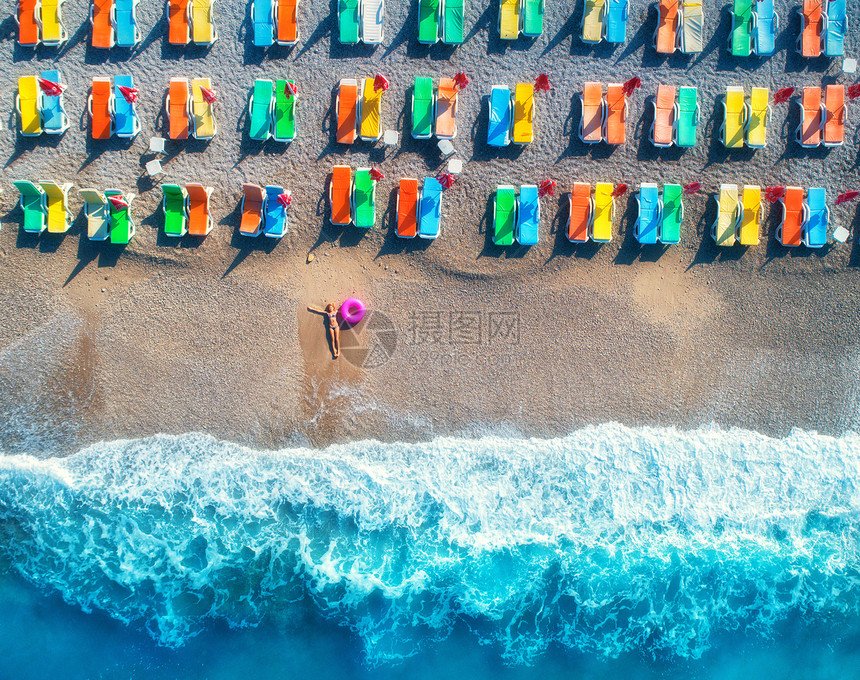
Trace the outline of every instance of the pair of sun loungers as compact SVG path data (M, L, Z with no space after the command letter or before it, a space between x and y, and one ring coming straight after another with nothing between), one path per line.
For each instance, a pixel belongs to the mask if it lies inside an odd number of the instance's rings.
M501 40L516 40L520 34L526 37L538 37L543 33L544 13L544 0L499 0L499 29Z
M667 244L676 244L680 242L680 231L684 216L684 208L682 199L683 187L678 184L665 184L661 193L656 183L642 183L636 195L638 207L638 214L634 227L634 236L640 244L651 245L658 243Z
M567 233L567 239L573 243L585 243L591 240L598 242L610 242L612 237L612 229L615 217L614 184L602 182L596 183L593 197L590 183L575 182L569 197L569 203Z
M167 0L168 32L168 42L172 45L186 45L191 42L198 45L212 45L219 37L213 21L215 0Z
M810 188L806 197L801 187L786 187L784 196L780 199L783 209L783 214L781 223L777 229L776 238L783 246L794 247L802 244L812 248L819 248L826 245L828 233L830 213L826 200L825 188L819 187Z
M211 80L207 78L196 78L192 80L189 88L189 81L185 78L172 78L169 87L165 100L165 110L168 122L168 135L170 139L186 139L191 135L197 139L212 139L217 132L217 125L214 115L214 101L209 101L204 94L212 92Z
M746 57L754 53L760 55L768 55L773 54L775 46L775 37L779 27L779 17L774 8L774 0L734 0L729 9L732 19L732 27L729 42L729 51L733 56Z
M89 18L92 28L91 45L95 48L108 49L115 47L132 48L142 40L142 34L137 21L136 11L139 0L92 0Z
M805 87L799 102L801 112L801 121L796 131L796 138L799 144L806 148L814 148L823 145L827 147L841 146L844 142L844 131L846 119L845 96L845 86L834 84L825 86L823 99L821 89L817 87Z
M527 144L533 141L534 102L534 85L530 83L517 83L513 97L508 86L498 85L493 86L490 96L489 107L488 145L498 147L508 146L512 142L519 145Z
M756 185L745 185L740 192L737 184L721 184L718 193L713 196L717 206L717 216L711 228L711 235L717 246L750 246L759 244L763 210L762 193L761 187Z
M165 235L169 237L181 237L187 234L200 237L205 236L212 230L214 223L209 210L209 201L213 188L197 184L178 185L174 184L163 184L162 188L163 194L162 207L165 219L164 225Z
M265 141L271 138L278 142L290 142L296 137L296 122L297 94L294 80L281 79L274 82L266 79L257 79L249 97L248 109L249 135L252 140Z
M438 89L434 93L433 80L429 77L417 77L412 93L411 111L412 117L412 137L418 139L428 139L435 135L439 139L453 140L457 134L458 87L453 79L447 78L440 78Z
M704 14L701 0L660 0L657 4L658 18L658 25L654 35L654 44L657 52L661 54L671 54L678 50L687 54L702 52L703 46Z
M339 83L335 106L337 118L337 142L345 144L353 144L357 138L366 141L376 141L382 136L381 115L381 109L383 93L383 88L375 88L375 78L365 78L360 80L352 79L342 79Z
M797 49L803 57L817 57L822 55L830 57L842 56L844 52L844 41L847 28L846 0L804 0L799 12L801 19L801 33L798 39Z
M739 149L745 146L757 149L767 147L767 133L771 118L770 97L769 88L752 87L750 98L746 98L744 88L740 86L728 86L722 100L723 116L720 132L721 141L726 148Z
M696 146L700 111L697 88L688 86L678 87L660 84L652 101L654 119L650 131L650 140L656 147L665 148L675 145L684 148Z
M610 83L607 87L607 93L603 94L603 85L598 82L587 82L580 96L582 115L578 131L579 138L585 143L596 143L602 141L615 145L626 143L626 123L628 108L627 98L620 83Z
M133 138L140 132L141 127L136 108L136 91L132 75L118 75L113 77L113 84L109 77L98 77L93 79L91 93L88 99L88 111L91 121L91 133L93 139L104 140L114 135L123 138Z
M123 245L128 244L136 233L136 225L129 209L135 194L126 193L116 189L108 189L102 193L95 189L88 188L77 191L85 203L85 213L87 220L87 235L90 240L108 241L113 244Z
M537 185L521 185L518 196L514 186L508 185L498 185L493 204L493 243L500 246L510 246L516 242L528 246L537 244L540 219L540 203Z
M64 25L62 17L62 6L65 0L17 0L15 19L18 26L18 43L22 46L34 47L40 44L48 46L60 46L68 40L68 33Z
M629 6L630 0L585 0L581 28L581 38L584 43L597 44L604 40L611 43L624 43L626 39L626 28L629 15Z
M26 233L39 234L46 230L50 233L61 234L67 232L71 225L71 213L68 207L68 191L72 187L72 183L58 184L52 181L42 181L37 184L24 180L12 182L20 193L19 203L24 215L22 228Z
M423 44L434 44L440 40L446 44L462 44L465 38L464 21L465 0L417 0L419 7L418 41Z
M348 166L334 166L329 187L329 200L331 208L331 224L338 226L345 226L353 224L358 228L367 229L374 227L376 220L376 182L373 178L370 168L358 168L353 178L352 169Z
M299 36L297 16L298 8L298 0L251 0L251 17L254 45L260 47L267 47L276 43L280 45L293 45L298 41Z
M289 203L289 194L280 186L271 185L264 188L254 184L247 183L242 185L243 195L240 208L241 218L239 233L244 236L256 237L262 234L271 238L281 238L286 234L288 227L287 207Z
M398 237L405 238L415 238L436 239L439 234L441 217L442 185L435 177L424 178L421 190L418 186L418 180L413 178L401 178L397 198L397 223L396 232Z
M47 83L49 91L53 85L63 85L59 71L53 70L41 72L40 77L32 76L23 76L18 78L18 93L16 99L16 109L19 119L19 131L22 136L38 136L43 133L50 134L61 134L69 128L69 120L64 107L62 91L56 94L48 94L42 85Z
M384 38L384 20L385 0L337 0L339 42L343 44L356 44L360 41L369 44L380 44Z

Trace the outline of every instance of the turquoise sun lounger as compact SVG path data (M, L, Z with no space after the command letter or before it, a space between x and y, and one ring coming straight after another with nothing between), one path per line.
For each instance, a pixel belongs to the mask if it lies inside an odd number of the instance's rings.
M754 34L753 32L755 52L759 55L770 55L774 53L775 49L775 41L779 26L779 18L774 8L774 0L757 0L755 9L753 13L754 25Z
M442 192L442 187L439 181L434 177L429 177L424 179L419 209L419 238L434 239L438 237L440 229Z
M651 245L657 243L658 230L660 226L660 218L659 195L657 184L651 183L642 183L636 197L638 205L638 214L634 229L634 236L640 244Z
M273 0L253 0L252 5L253 40L254 46L263 47L267 47L274 44L274 11Z
M288 227L288 219L286 207L278 198L284 193L284 187L273 185L265 186L266 199L265 199L263 220L264 224L263 229L263 234L268 237L273 238L281 238L286 234Z
M503 147L510 145L510 135L512 111L510 89L505 86L497 85L492 88L489 104L488 145L496 147Z
M462 44L465 38L464 23L464 0L445 0L444 5L444 12L442 20L442 42L446 44Z
M114 6L115 38L115 45L119 47L133 47L142 40L142 35L137 22L136 13L136 6L140 0L115 0Z
M683 86L678 89L678 112L675 133L675 142L677 146L686 148L695 146L697 142L697 131L700 114L700 109L697 99L697 87Z
M494 198L494 217L493 222L494 226L493 241L496 245L503 246L513 245L516 219L516 197L515 188L510 185L499 185Z
M19 203L24 215L22 230L28 233L42 233L47 227L45 204L45 195L41 187L29 181L19 180L12 183L20 193Z
M544 0L523 0L521 9L522 35L529 37L538 37L543 33L544 21Z
M118 75L114 77L114 104L115 108L114 115L114 134L119 137L128 138L133 138L140 132L141 126L137 115L135 103L127 101L120 90L120 87L135 88L132 75Z
M272 121L274 84L271 80L256 79L249 103L249 135L252 140L265 141L271 137L273 120Z
M61 134L69 128L69 122L63 102L63 95L52 96L42 92L42 104L40 112L41 116L41 123L43 131L48 134ZM62 84L62 78L60 72L55 70L41 72L41 78L48 81Z
M604 37L607 42L612 43L622 43L626 42L626 32L629 15L629 0L607 0L605 11L604 26Z
M846 0L828 0L826 10L823 41L824 55L830 57L844 56L844 41L847 30Z
M360 4L359 0L338 0L339 41L343 44L357 44L359 41L360 29Z
M537 185L521 185L519 194L515 235L516 240L522 245L527 246L536 245L538 241L540 217L540 202Z
M804 206L806 217L803 228L803 241L806 246L812 248L818 248L826 246L829 223L829 209L826 202L826 193L824 187L811 187L808 192Z

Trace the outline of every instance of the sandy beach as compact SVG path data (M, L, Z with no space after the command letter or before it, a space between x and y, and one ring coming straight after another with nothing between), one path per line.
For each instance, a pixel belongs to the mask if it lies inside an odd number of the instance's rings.
M799 120L797 103L774 105L767 149L728 152L719 144L720 95L727 85L801 86L851 82L834 59L802 59L793 49L799 26L794 3L776 2L784 21L773 58L735 59L725 50L731 22L721 3L706 0L705 50L701 55L658 57L650 43L657 15L634 0L626 45L585 46L578 38L583 2L547 4L544 36L503 45L497 31L498 2L469 2L466 43L459 47L418 45L415 3L388 2L383 46L340 46L334 36L334 2L300 4L302 40L294 48L255 49L250 43L247 8L215 7L220 40L210 49L168 47L163 4L143 1L137 11L145 39L138 51L92 49L84 4L69 3L63 12L72 37L65 49L24 49L13 42L14 21L7 15L0 56L10 67L0 78L7 95L0 104L2 173L0 251L0 410L6 423L0 444L9 452L62 453L101 439L199 431L260 448L359 439L426 439L438 434L522 433L533 436L562 434L584 424L611 421L691 427L713 423L782 435L795 426L834 434L860 427L860 284L855 202L832 209L832 220L852 230L849 243L819 250L782 248L773 238L782 211L768 207L759 247L717 249L708 234L716 212L711 194L720 183L825 186L830 204L841 191L859 188L856 115L849 114L843 148L804 150L792 139ZM457 156L464 161L464 174L444 196L441 235L435 242L398 240L392 229L398 178L435 176L445 165L433 141L411 140L407 92L417 75L452 76L462 70L472 81L460 98ZM82 201L72 191L73 227L65 237L23 233L13 179L51 179L133 192L138 234L126 249L86 241ZM212 142L169 142L164 175L152 181L144 173L149 137L164 133L163 100L170 78L209 76L217 92L219 133ZM341 77L372 77L378 72L391 80L383 102L383 127L401 130L401 144L395 150L360 141L351 150L335 143L332 122L333 88ZM636 186L642 181L685 182L702 181L703 192L687 199L681 245L640 248L633 236ZM535 142L495 152L486 145L487 99L491 85L531 81L547 72L553 90L537 95ZM88 140L86 100L92 77L131 73L139 84L142 132L133 142ZM16 79L58 67L69 86L64 98L73 126L60 138L23 139L14 133ZM497 248L488 234L495 185L535 183L556 179L557 195L544 198L539 246ZM627 144L619 148L579 143L579 94L585 81L621 82L635 75L643 80L630 101ZM374 165L386 173L377 190L378 228L366 233L329 226L325 182L334 164ZM290 145L250 142L244 110L254 78L294 78L299 85L298 139ZM565 239L566 197L573 181L629 183L631 191L619 200L612 243L574 246ZM652 118L650 99L659 83L698 86L703 117L696 149L657 149L646 138ZM189 181L211 185L215 230L205 239L164 237L160 183ZM245 181L291 188L290 233L282 240L238 236L240 185ZM335 362L328 353L321 319L304 309L355 295L367 301L368 320L343 334L344 356ZM860 8L849 6L850 26L860 26Z

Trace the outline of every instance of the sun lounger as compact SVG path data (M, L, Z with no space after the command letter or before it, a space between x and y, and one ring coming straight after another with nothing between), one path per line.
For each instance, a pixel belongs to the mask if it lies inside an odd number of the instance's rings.
M654 119L651 128L651 142L658 147L670 147L674 144L676 121L676 87L659 84L657 93L652 102Z
M39 136L43 132L41 122L41 113L43 94L35 76L21 76L18 80L18 93L16 99L16 109L19 116L20 126L19 131L22 136Z
M68 192L73 187L71 183L58 184L52 181L40 181L40 186L44 193L44 208L46 215L47 229L48 233L66 233L71 226L72 215L68 205Z
M191 39L190 6L190 0L167 0L168 26L168 43L174 45L185 45L189 43Z
M265 191L266 197L265 202L264 225L263 233L265 237L276 238L281 238L287 233L288 227L288 220L287 209L283 202L279 198L285 193L283 187L275 185L270 185L265 187Z
M273 0L252 0L251 7L251 16L253 32L253 45L259 47L267 47L274 44L274 11Z
M20 193L19 204L24 214L24 218L22 227L25 232L30 233L42 233L46 227L46 221L45 198L43 190L38 186L31 182L23 180L13 181L13 184Z
M68 40L68 34L63 23L62 14L62 7L64 0L40 0L39 4L40 8L41 40L44 45L49 46L56 46L60 45Z
M276 0L276 8L275 12L277 43L280 45L291 45L297 43L299 38L298 19L298 0Z
M437 138L442 139L455 139L457 132L457 124L456 119L458 104L458 92L453 79L445 78L440 78L436 104L436 112L435 133Z
M510 133L512 113L511 108L511 96L509 88L505 86L497 85L492 88L489 103L488 146L503 147L510 144Z
M780 201L783 207L783 214L782 221L777 229L776 237L783 246L794 247L798 246L802 243L804 196L803 188L798 187L787 187L784 196Z
M822 49L822 34L824 18L823 19L822 4L823 0L804 0L800 11L802 28L798 41L798 50L803 57L816 57L821 55Z
M846 0L828 0L824 17L823 50L824 56L833 57L843 56L844 52L844 41L847 30Z
M355 141L356 135L357 106L358 92L358 81L354 79L341 79L336 100L337 120L337 142L345 144L351 144Z
M739 196L737 184L720 184L719 193L714 196L717 206L717 216L712 226L711 235L717 246L733 246L736 241L739 216Z
M127 101L120 90L120 87L135 88L132 75L116 75L114 79L114 94L113 98L114 110L114 134L122 138L133 138L141 131L141 126L136 109L136 103Z
M586 82L580 98L582 111L582 115L578 132L581 140L585 143L596 143L602 141L606 114L601 83L597 82Z
M217 123L214 116L214 103L207 101L203 94L203 89L212 90L210 78L197 78L192 80L191 86L192 90L192 100L191 107L193 127L192 132L195 138L203 140L213 138L217 132Z
M188 234L195 236L205 236L212 230L214 223L209 208L209 201L212 191L212 187L205 187L199 184L186 184L185 188L187 195L187 218Z
M127 194L119 190L113 189L109 189L104 192L107 202L110 223L109 226L111 244L124 245L130 243L136 232L136 226L130 211L130 206L134 198L134 194ZM109 200L112 196L120 199L125 202L127 207L119 206Z
M217 40L218 35L213 22L213 12L214 0L191 0L191 19L192 39L195 44L202 45L211 45Z
M115 45L119 47L133 47L142 40L142 34L139 28L136 15L136 6L140 0L114 0Z
M162 208L164 213L164 231L166 236L171 237L182 237L187 233L188 227L185 207L186 209L187 195L186 191L182 186L174 184L163 184L161 188L163 192Z
M569 196L569 215L567 237L570 242L577 243L584 243L588 241L592 215L591 192L591 184L576 182Z
M729 50L733 56L744 57L750 56L752 49L752 8L753 0L734 0L732 8L730 9L732 17L732 24L731 35L729 43Z
M115 43L115 35L113 15L114 13L114 5L113 0L92 0L90 11L90 22L92 26L92 32L91 43L94 48L108 49L113 47Z
M67 130L70 125L67 113L64 106L62 92L58 95L51 95L41 92L41 107L40 111L43 131L48 134L61 134ZM54 83L63 84L62 77L59 71L55 70L41 72L41 79Z
M109 239L109 214L106 200L100 192L94 189L80 189L78 193L85 202L85 213L87 220L87 235L90 240L103 241Z
M273 124L273 106L274 84L271 80L256 79L248 104L249 128L249 135L252 140L265 141L271 137Z
M658 5L658 25L655 32L654 41L657 52L661 54L670 54L674 53L677 47L677 38L679 18L679 4L680 0L659 0Z
M651 245L656 244L660 222L659 192L656 183L642 183L636 197L638 208L638 215L634 227L634 236L640 244Z
M350 166L334 166L329 187L329 200L331 208L331 216L330 220L333 225L344 226L352 223L351 207L352 185L352 172Z
M760 240L760 232L762 216L762 196L761 187L756 185L744 185L741 202L741 215L738 230L738 240L741 246L758 245Z
M522 26L522 34L527 37L533 38L541 35L543 31L544 19L544 0L522 0L521 14ZM446 0L446 4L451 1Z
M515 188L510 185L498 185L493 202L493 241L495 245L504 246L514 245L514 229L516 222L516 197Z
M254 184L246 183L242 185L243 196L240 204L241 218L239 233L244 236L253 237L259 236L263 227L263 211L265 199L265 194L262 188Z
M584 7L581 30L581 40L586 43L596 44L602 41L604 30L605 0L584 0Z
M338 0L339 42L343 44L358 44L360 36L360 4L359 0Z
M384 38L384 20L385 0L361 0L361 14L362 18L361 31L361 39L366 44L381 44Z
M419 139L428 139L432 137L435 106L435 99L433 91L433 80L429 77L416 77L412 95L412 103L411 107L412 117L412 137Z
M103 140L108 139L112 136L114 129L113 113L114 105L114 99L110 78L97 77L92 80L92 90L88 100L88 110L91 120L91 126L92 138L96 140Z
M801 108L801 122L796 131L796 138L799 144L807 149L820 146L822 136L821 132L823 116L821 97L821 88L817 87L805 87L799 103Z
M755 9L753 13L754 25L754 48L757 55L770 55L774 53L776 36L779 26L779 18L774 8L774 0L757 0Z
M361 139L367 141L376 141L381 138L382 133L380 120L383 89L374 90L374 79L367 78L362 81L361 89L363 93L359 109L359 130L358 134Z
M629 4L630 0L607 0L605 14L604 37L607 42L617 44L626 42L626 32L629 13Z
M442 14L442 0L419 0L419 24L418 39L421 44L435 44L439 39L440 29Z
M39 20L38 11L38 0L17 0L17 5L15 19L18 26L18 42L21 46L30 47L34 47L39 44L40 40Z
M802 240L805 245L811 248L820 248L826 245L829 225L829 209L826 202L826 193L824 187L810 187L804 205L805 215Z
M418 232L418 206L420 198L417 179L411 178L402 178L400 182L397 198L397 236L403 238L414 238Z
M371 176L369 168L360 168L356 170L352 192L352 203L354 224L358 228L367 229L375 227L376 209L376 184Z
M770 121L771 114L769 102L769 88L753 87L748 101L746 105L747 128L746 133L747 146L751 148L765 148L767 144L767 132Z
M822 144L827 147L841 146L844 141L845 122L846 118L845 97L845 85L826 85L824 99Z
M499 17L499 26L500 36L502 40L514 40L518 38L520 30L520 0L499 0L500 4Z
M515 230L515 239L523 246L537 245L539 237L540 203L537 185L521 185L517 205L517 216Z
M610 183L596 182L593 200L593 214L591 222L591 239L596 242L610 242L612 238L612 230L615 217L615 204L613 195L614 185Z
M287 84L295 84L293 80L276 80L275 87L273 138L279 142L291 142L296 137L296 125L295 116L298 95L293 93L288 89Z
M678 89L678 99L677 116L675 132L675 142L677 146L687 148L696 146L697 141L697 131L700 115L700 108L698 102L698 93L696 87L683 86Z
M728 86L722 102L724 118L721 128L721 141L726 148L742 148L744 144L744 135L746 127L746 117L745 94L743 88L739 86Z
M512 142L519 145L531 143L533 139L534 93L534 85L531 83L517 83L515 90L512 132Z
M687 54L700 53L703 49L704 15L701 1L683 1L680 12L679 35L678 33L680 52Z
M442 194L442 187L439 181L434 177L429 177L424 179L419 209L419 238L434 239L438 237L440 229Z
M660 199L660 211L661 215L658 239L662 244L676 244L680 242L680 231L684 216L684 209L682 197L684 188L679 184L664 184Z
M168 93L165 100L165 109L168 120L168 138L173 139L187 139L190 125L189 114L190 106L189 87L188 78L172 78L170 82Z
M613 145L625 144L626 140L626 123L628 108L627 98L623 90L623 85L616 83L610 83L607 88L607 92L604 99L605 121L603 135L606 142Z
M462 44L465 38L464 23L464 0L445 0L443 4L442 29L442 42L446 44Z

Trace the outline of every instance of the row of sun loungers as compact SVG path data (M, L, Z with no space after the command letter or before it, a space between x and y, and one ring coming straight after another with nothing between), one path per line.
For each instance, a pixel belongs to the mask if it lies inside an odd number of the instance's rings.
M779 17L774 8L774 0L733 0L733 5L729 8L732 18L732 24L731 35L729 39L729 50L733 56L746 57L754 53L758 55L768 55L773 54L775 47L775 38L779 25Z
M271 138L279 142L290 142L296 137L296 124L295 117L298 97L294 81L285 79L274 81L259 78L255 83L250 96L248 105L249 133L252 140L265 141Z
M822 145L827 147L840 146L844 143L845 107L845 85L826 85L823 98L821 88L811 87L804 88L799 104L801 109L801 121L796 132L796 138L799 144L806 148L813 148Z
M113 84L109 77L98 77L93 79L91 93L88 99L88 111L91 121L92 138L104 140L114 135L121 138L133 138L140 132L141 128L135 105L137 94L132 75L118 75L113 77Z
M540 217L540 205L537 185L521 185L518 196L515 187L510 185L499 185L494 197L493 218L494 224L493 241L496 245L505 246L513 245L515 241L522 245L535 245L538 241L538 236Z
M338 22L338 31L339 41L343 44L356 44L361 41L367 44L380 44L384 38L384 32L383 28L384 18L385 0L337 0Z
M822 55L830 57L842 56L844 52L844 40L847 29L846 0L804 0L799 12L801 17L802 30L798 40L798 50L804 57L817 57Z
M60 46L68 40L68 33L63 23L62 14L62 7L64 0L18 0L15 18L18 25L18 41L20 45L34 47L40 44L48 46Z
M465 38L464 19L465 0L418 0L418 42L425 44L434 44L440 40L446 44L462 44Z
M299 38L298 21L298 0L251 0L251 19L253 26L253 42L256 47L267 47L276 43L280 45L291 45L296 44Z
M630 0L585 0L581 30L581 38L584 43L597 44L604 40L610 43L624 43L626 39L626 28L629 15L629 8Z
M458 106L458 88L453 79L445 78L440 78L438 89L434 92L432 77L417 77L413 88L411 108L412 118L412 136L417 139L429 139L434 135L439 139L454 139L457 134L457 127L456 118Z
M214 115L214 95L210 79L206 78L194 78L189 85L188 78L175 78L170 81L169 89L165 99L165 111L168 121L168 135L171 140L187 139L189 134L198 139L212 139L217 132L217 125Z
M612 237L612 228L615 217L615 209L613 192L615 188L612 183L599 182L595 185L593 197L591 185L587 183L576 182L569 196L567 234L567 239L573 243L585 243L591 240L598 242L610 242Z
M489 105L489 119L487 143L491 146L500 147L507 146L511 143L521 145L532 142L534 133L533 129L534 115L534 83L517 83L513 96L507 86L499 85L493 86L490 96Z
M64 86L59 70L42 71L40 76L19 76L16 108L20 122L20 132L22 136L38 136L42 134L61 134L69 128L69 120L63 103L62 90Z
M273 238L281 238L286 234L288 227L287 207L290 203L290 195L281 186L270 185L263 188L257 185L247 183L242 186L243 195L240 206L241 218L239 234L250 237L256 237L261 234Z
M543 31L544 7L544 0L500 0L499 15L499 29L501 40L515 40L521 35L532 38L540 36Z
M621 84L609 84L604 95L602 83L592 82L587 82L580 97L582 114L578 133L581 140L585 143L596 143L602 141L614 145L624 144L626 140L626 124L628 107L627 100Z
M658 25L654 35L654 46L659 54L671 54L678 50L687 54L702 52L703 46L704 18L701 0L660 0L657 6L658 15Z
M337 118L337 142L345 144L352 144L358 139L369 141L376 141L382 136L381 117L381 110L382 100L384 89L375 87L375 79L365 78L360 81L355 79L342 79L339 84L335 107Z
M195 236L205 236L212 230L214 223L209 210L209 201L213 188L197 184L178 185L174 184L163 184L162 189L163 194L162 207L164 214L164 227L165 235L169 237L181 237L187 234Z

